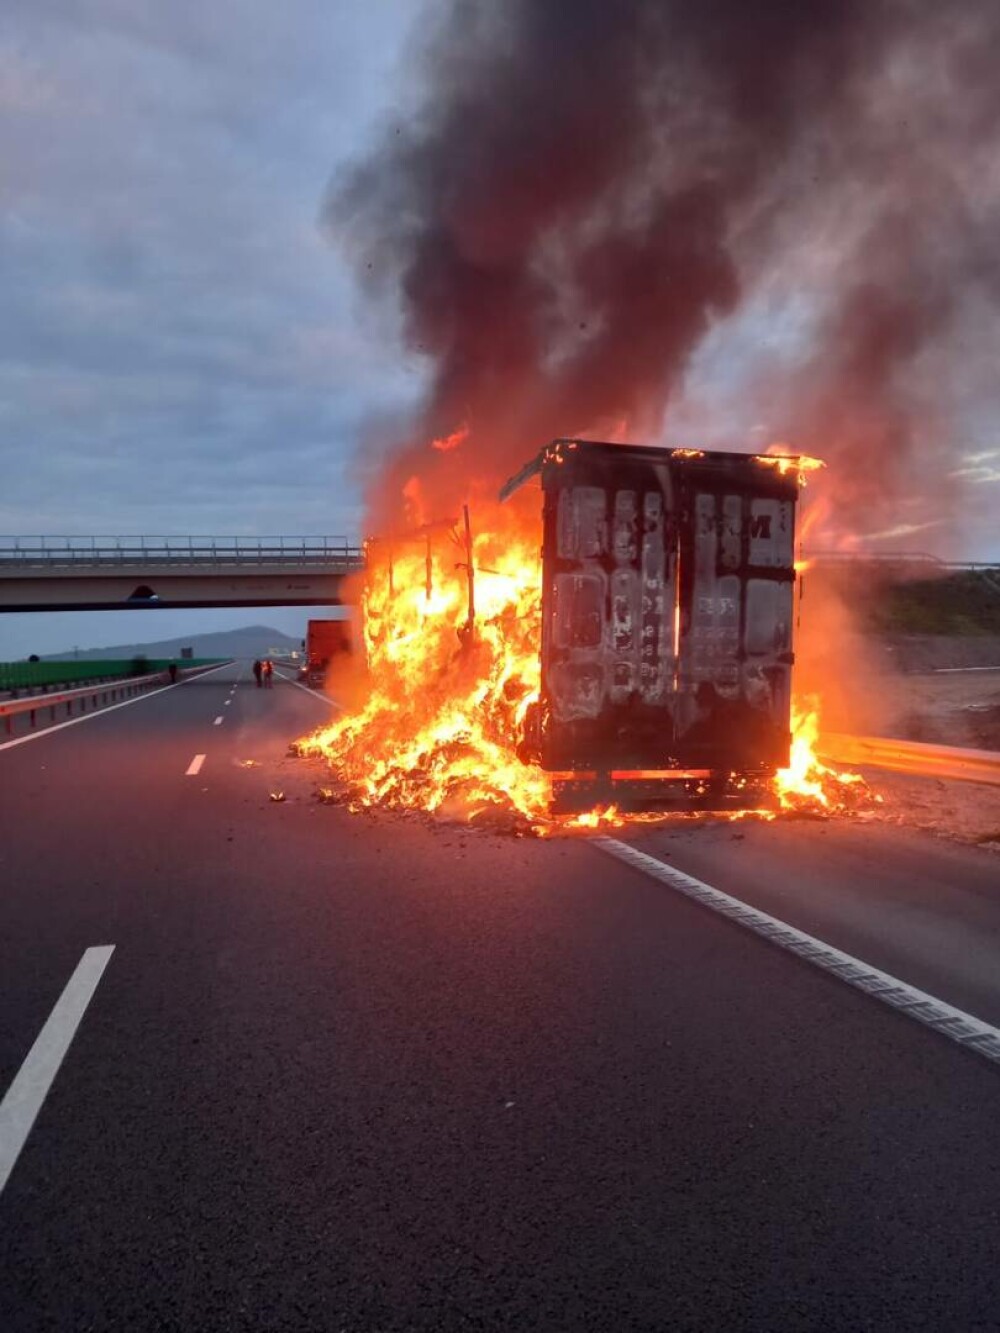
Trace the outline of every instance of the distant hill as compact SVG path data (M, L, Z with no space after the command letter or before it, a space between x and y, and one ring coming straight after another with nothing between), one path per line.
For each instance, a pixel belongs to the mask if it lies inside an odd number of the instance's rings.
M195 658L224 658L251 659L260 655L280 655L300 647L301 640L266 626L249 626L227 631L188 635L154 642L121 644L73 652L68 651L43 657L44 661L79 660L127 660L139 654L151 659L179 657L181 648L191 647Z

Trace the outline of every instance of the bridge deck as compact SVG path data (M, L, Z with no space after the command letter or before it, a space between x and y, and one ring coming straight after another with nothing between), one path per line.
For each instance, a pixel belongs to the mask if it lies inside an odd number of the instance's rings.
M43 611L148 607L251 606L339 604L343 578L365 568L364 548L343 537L265 537L257 538L169 537L124 537L0 537L0 611Z

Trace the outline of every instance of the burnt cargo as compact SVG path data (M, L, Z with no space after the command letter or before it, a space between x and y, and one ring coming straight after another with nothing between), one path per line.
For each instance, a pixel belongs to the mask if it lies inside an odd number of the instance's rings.
M557 439L506 485L502 498L535 473L540 474L543 494L543 576L540 703L525 737L526 753L549 771L598 783L602 795L614 782L635 784L682 774L699 774L701 786L686 784L682 798L711 791L703 779L715 776L732 790L734 777L769 777L789 760L794 601L794 538L798 480L797 460L724 452L679 450Z

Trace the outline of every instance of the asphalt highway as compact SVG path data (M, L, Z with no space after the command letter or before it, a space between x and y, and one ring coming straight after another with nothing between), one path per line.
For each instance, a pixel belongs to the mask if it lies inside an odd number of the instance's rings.
M596 842L516 839L411 819L358 816L310 800L314 769L284 756L288 741L324 719L328 705L289 683L257 691L246 667L231 666L0 753L0 1089L38 1090L38 1035L62 1024L68 1045L0 1192L0 1330L571 1330L1000 1329L1000 1066L695 903ZM880 825L799 823L682 826L627 837L628 844L998 1027L1000 1022L1000 857ZM57 1002L87 951L114 945L92 968L90 997L69 1027ZM0 1166L13 1132L0 1110Z

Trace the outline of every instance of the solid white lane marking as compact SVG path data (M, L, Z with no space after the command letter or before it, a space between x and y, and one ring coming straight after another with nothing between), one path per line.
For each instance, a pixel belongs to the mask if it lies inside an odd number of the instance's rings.
M322 702L336 709L340 710L342 706L338 701L327 695L323 694L308 687L276 670L275 673L281 679L318 699Z
M4 1188L110 958L115 945L87 948L0 1104L0 1193Z
M47 736L66 728L102 717L109 713L145 700L172 689L185 685L189 681L180 681L175 685L169 684L115 704L107 705L60 723L49 724L24 736L16 738L0 743L0 751L27 743ZM229 664L224 663L203 673L195 679L201 679ZM41 702L46 696L39 697L39 710L45 707L52 707Z
M593 845L810 963L1000 1065L1000 1029L763 912L614 838L596 838Z
M217 726L221 724L224 719L222 715L215 717L213 725Z
M198 774L206 758L206 754L196 754L187 769L185 775L189 776L193 776Z

